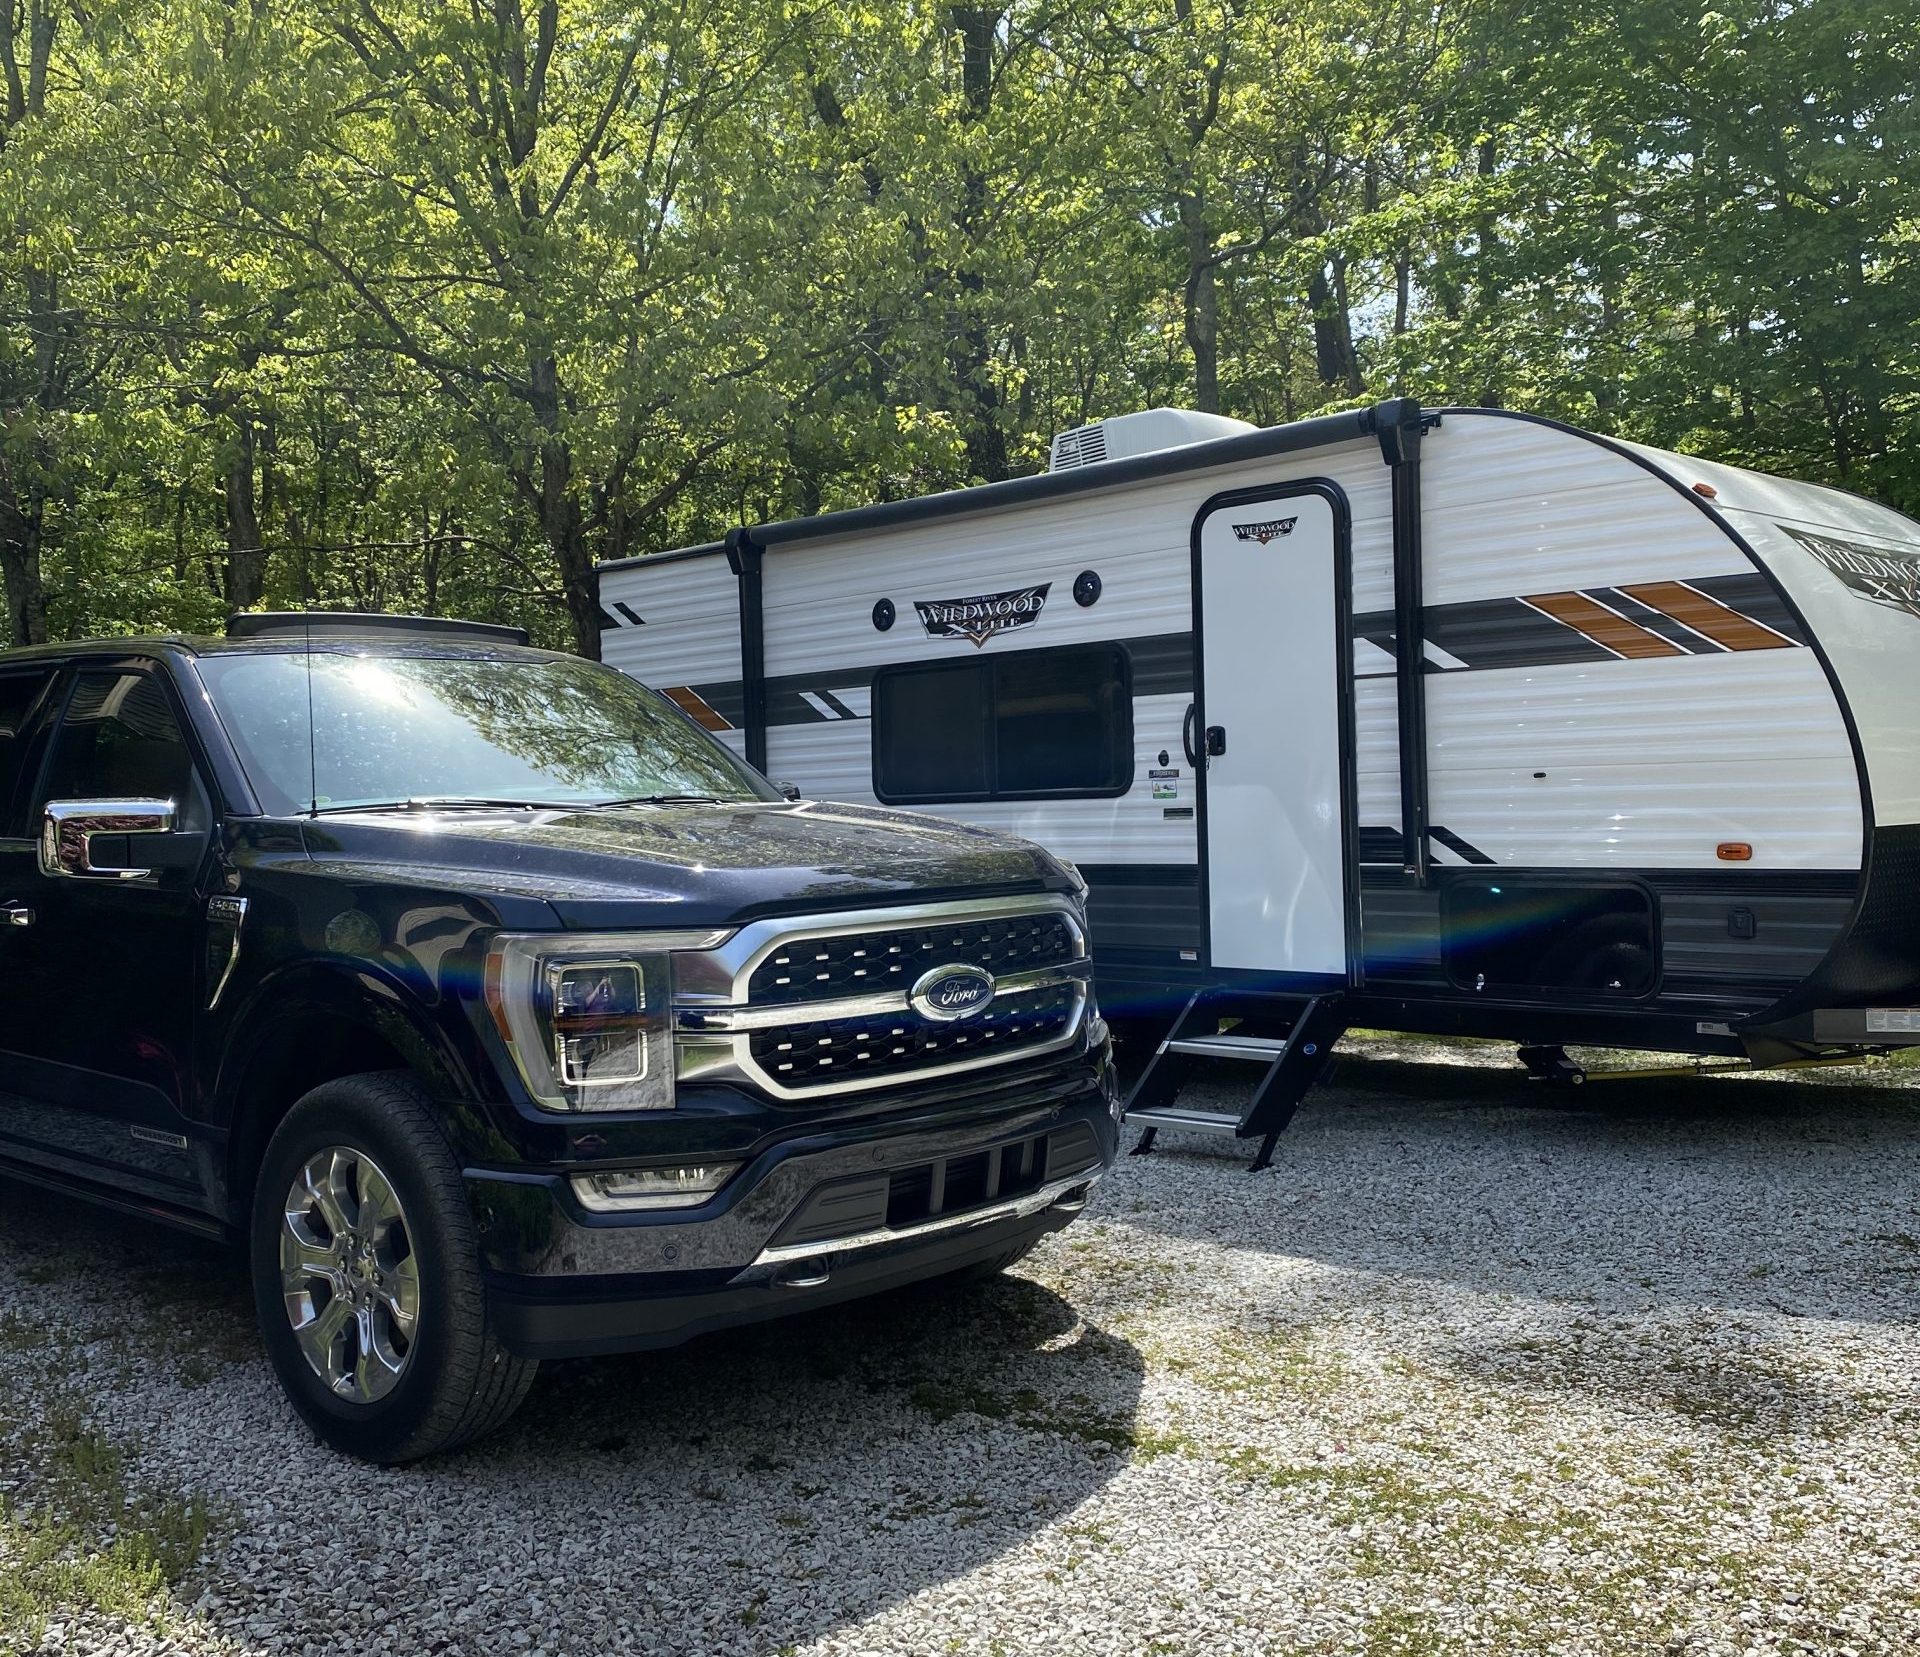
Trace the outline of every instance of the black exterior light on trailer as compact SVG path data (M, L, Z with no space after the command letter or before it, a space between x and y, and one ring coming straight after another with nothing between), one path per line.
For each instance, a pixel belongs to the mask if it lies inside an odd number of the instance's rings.
M1102 593L1103 585L1101 578L1096 571L1089 569L1080 573L1074 581L1072 592L1076 604L1083 608L1090 608L1097 603Z

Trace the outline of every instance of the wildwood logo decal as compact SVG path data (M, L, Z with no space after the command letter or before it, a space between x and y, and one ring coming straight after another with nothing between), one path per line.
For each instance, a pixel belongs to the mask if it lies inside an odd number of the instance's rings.
M1263 546L1278 538L1283 538L1291 534L1298 520L1298 516L1247 524L1234 523L1232 527L1236 538L1241 541L1253 541Z
M1050 582L1012 591L949 600L913 601L929 637L966 637L978 648L996 634L1033 626L1044 607Z
M1920 555L1872 546L1783 524L1783 528L1854 592L1863 598L1920 616Z

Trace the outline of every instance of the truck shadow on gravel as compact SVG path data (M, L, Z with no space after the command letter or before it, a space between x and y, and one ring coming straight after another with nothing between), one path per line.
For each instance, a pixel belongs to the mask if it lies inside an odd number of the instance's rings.
M669 1353L549 1366L506 1431L465 1451L405 1469L363 1468L315 1445L280 1398L260 1348L238 1254L5 1183L0 1190L0 1425L76 1406L124 1449L137 1480L183 1499L206 1497L215 1543L174 1592L194 1625L257 1649L441 1652L772 1652L818 1639L1022 1547L1113 1479L1125 1465L1145 1368L1138 1351L1026 1278L890 1296L714 1337Z

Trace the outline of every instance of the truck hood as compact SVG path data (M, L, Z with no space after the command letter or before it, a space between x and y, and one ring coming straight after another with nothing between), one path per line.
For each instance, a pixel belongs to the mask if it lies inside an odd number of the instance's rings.
M868 807L785 801L716 805L637 806L587 810L470 810L346 813L305 820L299 825L307 856L328 874L357 883L447 886L546 902L567 928L683 927L741 922L763 914L1070 888L1071 878L1057 859L1030 843L951 822Z

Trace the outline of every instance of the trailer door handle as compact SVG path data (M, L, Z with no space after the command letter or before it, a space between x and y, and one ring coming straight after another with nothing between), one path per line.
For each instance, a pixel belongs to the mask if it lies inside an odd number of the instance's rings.
M1224 756L1226 750L1226 732L1223 726L1208 726L1205 732L1205 752L1210 757Z
M15 927L28 927L34 924L35 918L34 911L28 906L15 902L0 903L0 925Z

